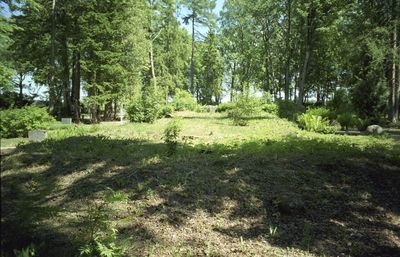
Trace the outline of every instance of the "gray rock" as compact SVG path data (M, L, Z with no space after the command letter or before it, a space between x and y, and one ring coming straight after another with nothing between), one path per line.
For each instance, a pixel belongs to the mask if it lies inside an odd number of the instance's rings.
M379 135L383 133L383 128L378 125L371 125L367 127L366 131L368 134L372 134Z
M43 130L33 130L28 132L28 139L31 141L35 142L39 142L45 140L47 137L47 131Z

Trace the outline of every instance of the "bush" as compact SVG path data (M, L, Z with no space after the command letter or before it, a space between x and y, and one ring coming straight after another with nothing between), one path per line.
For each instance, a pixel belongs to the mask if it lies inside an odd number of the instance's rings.
M120 202L127 202L127 195L121 192L116 192L110 189L104 194L102 201L100 203L94 202L89 203L88 208L82 217L82 221L80 225L80 236L85 243L80 249L80 256L106 256L115 257L124 256L126 249L123 247L118 245L117 242L118 231L115 226L111 221L112 217L115 216L115 212L111 206L112 204Z
M298 116L298 120L300 127L308 131L316 132L321 133L332 133L336 131L336 127L330 125L329 120L326 118L321 117L323 116L314 115L311 113L305 113Z
M351 103L351 98L349 95L348 91L345 89L339 89L334 92L334 96L332 100L327 103L328 107L338 112L348 112L348 111L353 109L353 107Z
M349 130L349 128L356 128L362 130L363 130L367 127L366 126L367 122L365 122L355 114L350 112L346 112L339 115L338 115L337 119L340 124L341 124L342 128L342 129Z
M278 114L278 105L277 105L274 103L265 103L264 105L263 103L262 110L264 111L271 114L276 115Z
M178 143L179 134L181 131L182 130L180 122L177 120L175 119L170 122L169 123L165 129L163 134L164 134L163 138L168 148L168 152L169 154L173 154L176 152L176 148Z
M195 107L195 112L200 113L206 113L210 112L210 106L212 105L203 105L197 104L196 109Z
M172 117L172 114L174 110L173 106L170 104L165 104L167 105L163 105L160 112L160 117L163 117L168 118Z
M144 120L144 114L142 100L139 98L135 99L128 108L127 111L129 118L130 121L133 122L143 122Z
M222 103L217 106L216 111L217 112L226 112L230 111L235 108L235 102L225 102L227 103Z
M261 107L259 99L253 97L241 96L238 102L236 102L234 108L228 112L228 117L229 117L233 120L233 124L236 125L240 126L244 126L248 125L248 122L251 117L261 112Z
M160 118L163 110L163 106L160 101L161 97L152 90L150 90L143 94L142 98L138 97L131 103L127 110L128 115L131 122L144 122L153 123L156 119Z
M320 107L318 108L312 108L307 110L306 113L316 116L320 116L324 119L332 120L336 118L336 117L335 113L328 109L324 107Z
M55 119L49 115L46 109L32 106L19 109L12 109L0 111L0 117L1 121L0 126L0 134L2 138L23 137L27 137L28 131L36 129L44 129L50 123L55 122Z
M191 94L187 91L179 89L176 89L174 99L173 97L172 106L173 104L175 110L178 111L185 111L183 110L191 111L195 111L197 107L197 103L196 101Z
M278 113L279 117L284 118L285 118L292 121L296 121L298 116L303 113L305 112L305 107L302 105L292 101L278 101Z

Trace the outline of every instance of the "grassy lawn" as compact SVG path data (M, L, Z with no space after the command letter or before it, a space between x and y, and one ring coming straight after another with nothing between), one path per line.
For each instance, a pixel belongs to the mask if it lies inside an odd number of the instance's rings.
M34 242L42 256L77 256L83 243L82 225L89 209L102 201L106 192L110 190L126 195L126 200L111 205L113 213L111 222L119 229L118 242L127 248L126 256L398 256L400 249L400 141L389 137L325 135L301 131L293 123L271 116L251 120L248 127L232 126L230 120L220 114L177 113L183 127L176 155L167 155L167 146L163 143L162 134L170 119L162 119L153 124L112 123L63 127L49 131L49 139L41 143L25 143L1 157L2 248L8 253Z
M22 144L28 142L27 138L17 138L5 139L1 138L0 141L0 147L3 148L13 148L20 144Z

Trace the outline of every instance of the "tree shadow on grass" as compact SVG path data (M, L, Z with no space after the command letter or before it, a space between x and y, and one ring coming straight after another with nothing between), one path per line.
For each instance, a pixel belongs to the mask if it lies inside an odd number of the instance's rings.
M343 253L353 256L395 256L400 250L399 246L400 228L396 220L400 214L400 149L384 150L377 146L362 148L344 140L323 140L289 137L280 141L252 141L230 146L222 144L198 145L180 145L176 154L170 157L166 155L167 149L166 145L137 140L113 139L105 137L81 136L24 145L4 159L2 177L2 223L6 228L4 240L8 243L8 249L13 249L18 239L30 234L29 240L47 240L48 244L64 242L66 249L77 249L79 243L70 236L54 238L68 227L71 234L76 233L76 227L66 219L57 227L46 227L46 221L54 217L51 211L77 213L84 205L83 200L94 200L107 188L124 191L129 195L131 204L143 202L136 219L140 221L155 219L168 226L183 227L201 210L211 218L222 215L223 223L213 226L211 237L218 235L237 239L267 240L270 244L283 248L289 247L302 249L321 255L335 256ZM131 221L120 229L122 235L137 234L133 254L142 255L146 246L142 241L162 241L156 231L151 231L145 226ZM160 200L155 204L146 204L151 194ZM30 214L28 219L17 211L28 209ZM229 256L231 252L227 250L219 254ZM27 224L21 228L16 227L23 221ZM270 229L275 227L277 232L272 234ZM226 242L227 248L233 247Z

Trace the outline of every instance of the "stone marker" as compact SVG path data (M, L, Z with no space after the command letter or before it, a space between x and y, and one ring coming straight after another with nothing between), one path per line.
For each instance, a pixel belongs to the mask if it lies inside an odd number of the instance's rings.
M209 112L211 113L215 113L216 111L216 106L209 106Z
M383 133L383 128L378 125L371 125L367 127L366 132L370 134L374 134L379 135Z
M123 106L121 106L120 111L118 115L120 119L120 122L123 123L124 122L125 110L124 111Z
M72 124L72 118L61 118L61 123L64 124Z
M36 142L40 142L46 139L47 137L47 131L43 130L33 130L28 132L28 139L31 141Z

